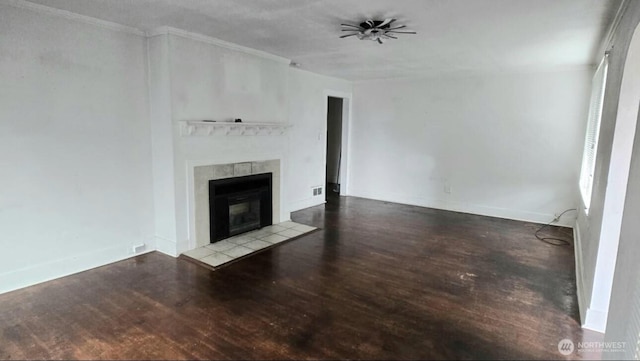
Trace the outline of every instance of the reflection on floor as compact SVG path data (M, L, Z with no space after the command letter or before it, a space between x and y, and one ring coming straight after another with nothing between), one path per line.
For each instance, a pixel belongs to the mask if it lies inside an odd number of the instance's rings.
M183 255L213 267L219 267L234 260L251 254L263 249L268 248L277 244L315 230L316 227L309 226L302 224L289 221L261 228L261 229L236 236L214 243L209 244L183 253Z

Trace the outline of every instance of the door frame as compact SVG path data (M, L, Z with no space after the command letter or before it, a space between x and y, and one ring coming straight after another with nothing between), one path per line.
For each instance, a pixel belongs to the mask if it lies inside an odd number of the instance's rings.
M349 156L350 134L353 104L352 97L352 93L348 92L338 91L330 89L325 89L323 93L324 110L323 127L323 162L324 169L323 170L324 177L323 189L327 182L326 176L327 158L327 133L328 97L340 98L343 100L342 115L341 153L339 183L340 181L340 190L339 194L342 196L349 194L349 168L350 161ZM327 191L325 188L325 195Z

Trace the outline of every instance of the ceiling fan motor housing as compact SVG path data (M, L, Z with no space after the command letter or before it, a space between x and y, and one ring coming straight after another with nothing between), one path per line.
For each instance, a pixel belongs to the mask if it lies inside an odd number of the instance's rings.
M367 21L360 23L360 27L364 29L388 29L390 26L391 22L387 22L385 25L385 21L375 20L367 20Z

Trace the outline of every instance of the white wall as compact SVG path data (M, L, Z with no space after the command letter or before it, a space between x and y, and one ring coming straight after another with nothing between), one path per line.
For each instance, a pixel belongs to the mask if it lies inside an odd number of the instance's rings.
M611 51L603 107L603 112L599 137L591 205L588 215L581 206L576 225L576 250L578 295L581 302L581 317L585 327L591 329L603 332L607 323L611 297L616 259L619 254L618 248L631 161L632 148L637 121L638 99L640 92L638 85L638 65L639 51L637 47L631 48L634 34L640 21L640 2L628 2L618 25L610 38L603 44L603 48Z
M591 74L591 69L579 68L571 71L518 74L491 74L410 80L360 82L354 85L354 120L352 128L352 141L350 193L357 196L486 215L546 223L563 210L576 207L578 203L575 191L579 172ZM572 224L572 217L568 213L560 222L567 225Z
M192 172L195 165L220 164L259 160L282 159L281 164L286 164L287 137L283 136L230 136L220 135L187 137L180 134L180 122L190 120L204 120L227 121L238 118L250 123L287 123L287 80L288 62L275 56L256 54L250 49L219 43L214 39L166 27L149 39L150 67L150 98L154 161L155 216L158 233L158 250L174 256L195 246L194 223L191 200L193 196ZM289 219L288 213L279 218Z
M172 108L174 121L210 119L220 121L225 121L240 118L245 122L257 122L270 123L285 122L287 115L287 74L289 67L285 58L281 61L269 59L216 45L200 40L170 33L169 38Z
M202 36L189 37L180 31L146 38L134 29L25 2L17 1L0 5L0 81L3 85L0 95L0 162L2 169L0 203L0 228L2 232L0 260L0 293L105 264L134 255L133 245L146 244L146 251L157 249L175 256L189 246L189 168L196 164L280 158L282 162L281 220L289 219L289 211L320 203L310 199L310 186L324 183L325 90L351 91L348 82L289 68L288 60L231 44L219 46ZM278 122L292 124L289 133L283 136L205 137L182 137L179 133L179 121L203 119L226 120L237 117L247 122ZM289 152L295 153L289 163Z
M286 136L234 136L182 137L177 130L180 121L208 119L222 121L240 118L244 122L287 123L287 79L288 63L269 59L182 36L169 35L172 112L174 128L175 152L176 208L178 253L190 249L195 243L193 237L189 232L189 168L194 166L192 162L214 164L275 159L281 159L281 166L286 167ZM280 189L286 189L286 179L281 179ZM288 213L282 216L285 220L289 219Z
M285 171L288 182L288 200L289 210L293 211L324 203L325 195L313 196L312 187L325 185L326 129L327 93L349 95L352 90L351 82L324 76L298 69L290 68L288 76L288 87L289 121L292 126L288 133L289 139L289 165ZM343 131L343 138L348 138L349 134ZM343 121L346 119L343 114Z
M194 246L190 198L193 192L191 175L195 165L218 164L275 159L281 159L281 197L280 220L289 219L289 212L320 203L325 199L311 199L311 186L324 184L324 146L326 142L325 90L351 91L348 82L289 68L287 60L198 35L184 32L176 29L167 28L149 39L150 62L151 108L154 162L155 215L158 232L158 249L174 256ZM181 136L179 130L180 122L187 120L205 120L228 121L236 118L251 123L282 123L291 125L285 135L255 136Z
M170 78L169 49L168 36L158 36L147 39L148 53L149 101L152 147L153 192L154 196L154 217L156 248L164 253L171 254L175 253L177 228L176 217L176 202L174 144L174 128L172 120L172 104Z
M613 277L606 267L601 267L601 254L599 250L595 277L594 288L591 305L595 307L601 298L606 298L606 330L605 341L626 342L625 354L614 354L602 355L608 359L637 359L640 354L638 346L640 339L640 273L640 244L638 240L640 232L640 170L640 127L636 126L632 135L632 158L629 165L628 182L626 187L624 208L620 231L619 246L607 251L617 253L613 259L615 270ZM629 120L640 122L638 107L640 103L640 90L637 86L640 82L640 24L640 4L634 4L633 15L630 14L636 27L625 63L624 77L621 90L616 132L621 123L625 123ZM596 293L600 279L606 277L609 283L605 292ZM600 247L608 244L603 237L600 241ZM614 138L614 151L612 158L615 154L616 140Z
M145 41L144 37L30 10L0 4L0 135L0 230L0 292L10 290L118 260L133 254L132 245L153 241L150 146L147 101Z

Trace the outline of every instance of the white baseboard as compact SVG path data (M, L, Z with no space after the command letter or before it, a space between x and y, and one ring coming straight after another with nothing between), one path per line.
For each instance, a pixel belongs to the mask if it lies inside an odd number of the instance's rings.
M175 241L156 236L155 238L156 250L172 257L178 257L179 255L177 251L177 244Z
M134 254L131 246L127 245L121 245L92 251L27 267L6 273L0 275L0 294L70 275L119 261L142 254L153 251L155 249L150 249Z
M540 213L518 210L486 206L456 201L451 201L413 197L409 197L401 195L379 194L374 194L369 192L351 189L349 194L352 196L383 201L451 211L514 220L544 224L548 223L556 216L553 214ZM566 216L554 225L572 228L575 222L575 217L570 216Z
M583 265L582 248L581 246L582 240L580 228L576 225L574 228L574 247L576 271L576 288L581 324L583 328L602 333L605 333L608 314L608 311L597 310L589 307L590 297L585 293Z
M585 324L588 306L588 297L585 295L583 270L582 253L582 249L581 245L582 243L580 230L577 223L573 230L574 238L574 249L575 265L576 287L576 291L578 302L581 326Z

